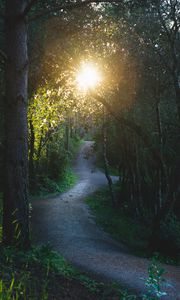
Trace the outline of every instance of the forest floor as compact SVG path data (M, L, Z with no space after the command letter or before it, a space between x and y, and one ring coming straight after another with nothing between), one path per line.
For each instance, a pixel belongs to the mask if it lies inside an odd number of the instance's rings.
M146 293L146 289L145 282L148 276L148 267L150 262L148 259L139 257L132 255L128 249L124 245L119 243L114 240L110 236L97 226L94 218L84 200L88 196L103 186L107 185L106 179L103 173L95 168L95 157L91 155L93 142L85 142L81 147L75 162L74 169L79 178L77 184L67 192L54 198L40 199L33 202L32 225L34 241L39 244L49 244L55 250L62 254L67 260L98 279L106 281L117 282L123 286L139 294ZM168 265L163 265L166 272L163 290L166 290L167 294L163 299L169 299L176 300L180 299L180 268ZM116 176L112 180L117 181Z

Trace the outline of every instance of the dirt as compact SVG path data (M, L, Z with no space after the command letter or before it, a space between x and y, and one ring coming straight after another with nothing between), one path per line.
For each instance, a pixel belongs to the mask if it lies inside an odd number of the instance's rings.
M84 201L85 198L101 187L107 185L105 175L99 170L95 168L95 157L91 155L93 142L86 141L81 148L75 162L74 169L79 178L77 184L67 192L54 198L37 200L33 202L33 213L32 218L34 241L39 244L49 243L53 249L59 252L69 261L83 270L87 272L96 278L106 281L117 282L136 293L141 294L146 292L145 281L148 276L148 272L149 260L131 255L125 246L115 241L106 233L97 226L92 215ZM176 300L180 299L180 268L175 266L165 265L164 267L167 272L163 289L167 291L168 296L165 296L164 299L169 299ZM113 177L113 181L117 181L117 177Z
M115 292L113 290L100 288L94 291L89 290L89 289L82 284L79 280L66 278L59 276L55 275L49 278L48 293L48 299L51 300L103 300L101 299L108 300L119 300L119 298Z

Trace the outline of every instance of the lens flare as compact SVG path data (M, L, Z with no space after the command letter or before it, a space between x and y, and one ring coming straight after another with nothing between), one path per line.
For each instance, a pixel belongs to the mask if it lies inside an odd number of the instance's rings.
M95 65L91 63L83 63L77 75L76 79L77 85L79 89L85 91L95 88L101 81L101 77L100 73Z

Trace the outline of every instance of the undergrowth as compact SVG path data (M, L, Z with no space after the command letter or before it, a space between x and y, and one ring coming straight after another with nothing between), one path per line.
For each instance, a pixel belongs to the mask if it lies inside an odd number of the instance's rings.
M113 207L109 194L108 189L104 188L87 198L86 201L89 206L95 215L96 221L103 229L109 233L115 238L126 245L134 254L145 257L151 257L148 248L148 242L151 232L150 227L146 226L142 223L139 222L124 214L120 209ZM164 254L160 252L158 253L154 253L160 262L178 265L180 260L175 258ZM171 227L167 230L166 228L166 235L169 232Z
M18 251L12 248L3 248L1 245L0 266L0 300L46 300L51 299L55 300L82 299L86 300L95 299L101 300L126 299L137 299L135 296L128 293L119 287L115 287L112 285L106 285L102 283L99 283L80 272L69 264L66 261L62 256L52 250L47 246L35 247L26 252ZM126 294L129 298L124 298Z
M44 175L43 172L40 177L39 175L37 181L35 190L31 190L31 199L44 198L55 196L66 191L74 185L77 181L77 177L75 173L73 172L72 167L71 168L74 159L79 149L79 148L83 141L79 139L72 139L71 141L71 145L70 150L66 155L66 161L63 172L61 174L57 180L56 180Z
M147 244L147 239L149 234L148 229L143 227L138 223L137 223L130 218L122 214L118 209L113 207L109 194L107 189L102 189L86 199L87 203L92 210L96 217L96 221L103 229L109 233L115 238L122 242L134 250L138 254L143 255Z
M52 196L56 196L58 194L62 193L66 191L74 185L75 185L76 181L77 181L77 177L74 173L70 168L67 168L65 173L64 174L62 179L57 182L46 177L43 178L43 182L40 187L39 190L36 190L35 193L31 194L30 198L33 199L40 198L44 198Z

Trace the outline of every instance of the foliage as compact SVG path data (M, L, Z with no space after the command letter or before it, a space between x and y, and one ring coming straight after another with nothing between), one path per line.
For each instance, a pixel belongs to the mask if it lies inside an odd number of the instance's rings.
M97 223L106 231L121 242L128 246L135 254L148 257L152 255L149 251L148 246L148 241L150 237L151 233L151 224L148 219L148 226L144 224L144 221L141 221L132 219L131 214L124 203L125 207L114 207L111 201L108 189L102 189L86 199L87 203L92 210L95 216ZM179 257L176 253L179 246L179 223L175 216L169 216L166 222L162 224L161 229L159 240L160 240L160 248L157 243L157 249L156 255L159 261L171 264L179 265ZM115 192L116 194L118 191L118 187L116 187Z
M30 299L35 300L40 299L44 300L49 299L78 299L83 295L84 299L117 299L117 292L121 300L123 295L125 295L125 291L119 287L115 287L96 282L96 281L83 274L66 262L64 258L56 252L51 250L47 245L42 247L34 247L27 252L18 252L12 248L1 248L0 263L1 268L0 275L0 299L5 300L23 300ZM126 293L129 298L125 299L136 299L134 298L130 298L130 294Z
M30 164L30 175L31 189L32 193L40 193L44 192L55 193L64 191L65 187L69 187L74 181L74 179L71 171L69 165L72 159L74 152L77 148L80 142L79 137L75 134L70 136L70 130L73 131L69 122L69 117L66 121L67 115L64 105L67 100L65 96L63 98L62 94L58 96L55 92L50 91L41 89L39 93L34 98L29 108L29 119L30 141L29 140L30 148L29 156Z
M134 221L129 217L122 213L121 210L116 208L112 206L109 193L107 189L104 189L87 198L87 202L90 207L95 215L97 223L103 227L106 231L112 234L116 238L127 245L132 249L138 254L144 255L147 244L148 237L150 233L144 226L139 223Z
M68 168L64 174L62 179L61 180L57 182L48 178L49 177L42 177L40 181L39 182L39 186L37 186L37 188L31 196L31 198L45 198L50 196L54 196L60 193L62 193L66 191L73 186L76 182L77 178L72 170Z
M172 255L170 256L176 258L177 261L180 260L180 255L179 257L180 249L180 222L177 217L176 215L172 214L168 216L168 218L164 221L162 222L160 230L160 237L159 237L161 244L162 242L161 250L162 248L161 252L165 254L169 252Z
M143 299L146 300L151 300L159 299L167 295L167 293L161 290L163 289L162 284L165 280L163 277L164 273L165 275L165 270L163 269L155 257L154 257L148 269L148 278L146 282L146 286L148 290L148 294L143 296Z
M179 153L179 115L178 110L179 104L179 85L175 84L179 71L179 56L176 55L179 43L179 21L178 17L179 3L160 1L156 3L151 1L138 6L134 4L133 9L125 6L123 10L119 4L105 5L106 13L117 30L111 32L114 50L106 55L107 61L106 69L110 70L113 64L113 80L109 80L111 86L100 92L104 100L105 107L107 134L107 158L111 166L116 169L120 178L117 199L118 205L124 214L128 213L132 219L149 225L153 232L149 236L151 243L151 250L163 252L163 248L168 249L168 240L173 239L173 234L165 239L161 249L158 248L163 237L162 225L169 213L175 215L179 223L179 164L180 160ZM95 137L97 148L102 158L102 125L103 113L97 116L99 126ZM179 253L178 243L174 252ZM176 256L170 250L167 255ZM176 226L175 235L179 234ZM165 17L164 10L168 12ZM152 239L153 235L158 238ZM171 22L175 25L171 27Z
M0 296L2 300L9 299L16 300L25 299L23 300L30 299L38 299L39 297L44 300L48 298L47 285L48 280L47 275L45 271L39 270L39 274L41 273L42 277L43 277L41 281L38 281L38 287L37 284L37 279L35 275L35 271L37 272L36 268L39 266L37 260L31 260L29 252L26 255L21 252L17 252L12 248L4 248L3 249L1 245L1 250L0 263L1 267L0 278L1 276L0 285ZM37 266L35 267L36 262Z

